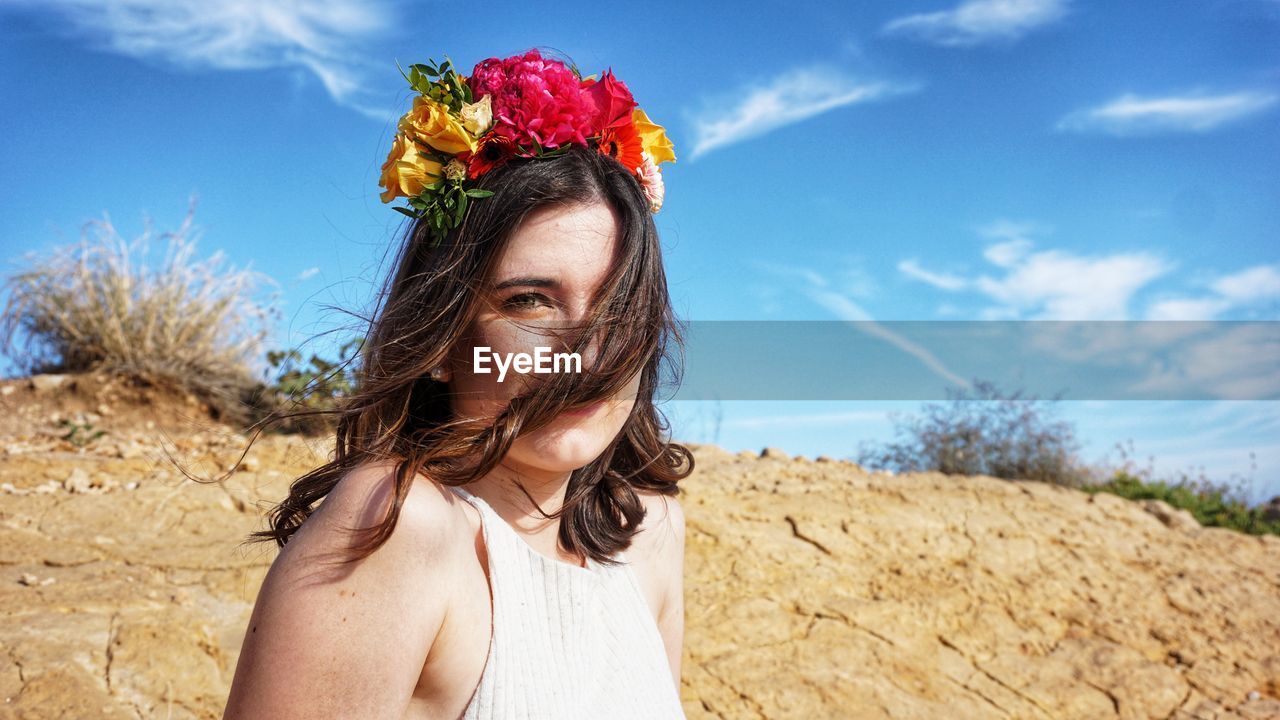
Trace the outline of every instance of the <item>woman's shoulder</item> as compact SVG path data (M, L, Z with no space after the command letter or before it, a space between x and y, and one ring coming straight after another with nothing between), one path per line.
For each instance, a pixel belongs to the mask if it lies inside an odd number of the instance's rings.
M460 500L448 488L418 473L412 479L401 505L394 532L410 536L414 544L425 549L438 549L452 545L462 529L462 516L458 508ZM326 498L324 504L336 504L338 514L357 521L361 527L381 523L396 495L396 460L379 460L365 462L355 466L344 474Z
M372 552L350 565L344 561L353 558L355 531L381 524L396 496L393 466L357 466L341 476L319 505L282 548L262 584L238 665L226 715L264 717L295 715L304 707L333 716L387 716L403 708L419 681L422 669L452 605L457 552L453 532L453 511L437 492L415 478L390 535ZM379 673L350 673L351 667L379 667ZM385 622L388 611L397 616L395 624ZM274 660L286 656L291 660L282 664Z
M650 490L636 490L646 513L632 541L632 555L637 555L659 567L670 566L683 551L685 532L684 510L680 502L675 496L667 495Z

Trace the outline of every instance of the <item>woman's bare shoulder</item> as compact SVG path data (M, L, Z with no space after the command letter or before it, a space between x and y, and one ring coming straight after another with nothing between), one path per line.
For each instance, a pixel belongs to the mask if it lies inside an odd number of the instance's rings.
M323 505L333 504L337 506L335 513L352 519L359 518L364 526L382 520L395 495L395 462L390 460L378 460L357 465L345 474L326 498ZM459 498L445 487L418 473L410 482L410 487L402 503L398 520L405 523L405 529L419 538L435 542L449 542L458 528L457 524L461 516L457 509Z
M676 496L664 494L652 490L642 489L636 491L646 509L646 516L642 524L642 529L649 529L663 525L675 529L684 524L683 508L680 501Z
M352 554L353 530L380 524L395 496L393 467L372 465L358 467L344 474L280 552L264 580L250 622L228 702L227 718L284 717L299 713L312 717L399 716L409 701L452 599L449 594L456 565L455 523L458 514L436 486L417 480L406 495L393 531L376 551L353 563L339 562ZM380 668L378 673L351 673L351 668Z
M637 494L646 510L645 515L634 538L632 547L637 549L642 555L660 567L669 565L676 554L683 554L685 529L684 510L677 497L648 490L637 490Z

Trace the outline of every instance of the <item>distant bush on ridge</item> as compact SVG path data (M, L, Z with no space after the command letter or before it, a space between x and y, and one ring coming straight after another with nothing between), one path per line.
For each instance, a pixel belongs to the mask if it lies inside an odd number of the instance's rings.
M1088 468L1078 460L1079 447L1072 424L1048 419L1050 401L1022 397L1020 392L1005 394L990 381L974 380L973 391L951 391L947 403L926 403L922 415L906 417L894 412L895 434L901 439L877 447L864 445L856 460L865 467L905 472L934 471L955 475L984 475L1013 480L1035 480L1078 487L1089 479Z

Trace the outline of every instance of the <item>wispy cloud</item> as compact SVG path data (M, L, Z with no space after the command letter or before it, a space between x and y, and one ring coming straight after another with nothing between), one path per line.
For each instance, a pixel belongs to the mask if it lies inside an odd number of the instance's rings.
M714 103L714 108L699 112L693 121L694 145L690 155L693 160L709 151L762 135L768 132L844 106L877 100L889 96L918 90L919 84L854 80L838 70L822 67L794 69L735 94L742 99L727 107L725 102Z
M918 260L913 258L900 261L897 266L900 272L908 276L944 290L959 290L968 286L968 281L964 278L957 275L927 271L920 266Z
M252 0L7 0L6 6L56 17L51 30L88 41L95 49L164 64L186 70L257 70L275 68L297 68L317 78L334 101L380 120L387 120L388 110L369 106L361 68L367 64L353 47L388 27L389 19L378 3L359 0L283 0L279 2L256 2Z
M983 258L1004 273L971 275L924 268L916 257L900 260L897 267L903 275L949 293L978 292L997 303L980 310L981 320L1130 320L1189 321L1214 320L1231 311L1250 310L1264 313L1269 302L1272 313L1280 299L1280 264L1256 265L1194 283L1200 290L1163 295L1146 303L1145 309L1132 309L1136 294L1177 267L1174 262L1148 252L1125 252L1085 256L1063 249L1036 250L1033 236L1049 232L1047 227L1034 223L999 220L976 229L979 235L993 241L983 248ZM947 314L958 315L953 308Z
M996 241L984 248L984 259L1002 270L1002 274L982 274L972 277L924 269L915 258L901 261L897 267L904 275L949 292L968 291L981 293L997 303L981 311L982 319L1091 320L1129 320L1131 300L1138 291L1173 268L1173 264L1151 253L1140 252L1087 256L1060 249L1035 250L1031 234L1045 231L1035 224L1001 220L977 229L980 235Z
M909 15L892 20L882 27L883 34L908 36L932 44L953 47L965 47L1000 42L1013 42L1033 30L1056 22L1067 14L1066 0L969 0L949 10Z
M793 287L811 301L825 309L834 316L867 335L875 337L913 357L939 377L955 385L965 388L971 387L969 381L951 370L938 358L927 349L891 330L874 319L870 312L854 301L851 297L820 273L806 268L795 268L773 263L755 262L757 266L770 272L803 281Z
M1212 320L1232 310L1255 307L1268 302L1280 302L1280 265L1260 265L1218 277L1207 284L1208 293L1195 297L1168 297L1152 303L1147 312L1147 320Z
M320 268L316 267L310 267L300 272L296 278L299 281L304 281L309 279L320 273Z
M1188 132L1205 132L1264 111L1275 105L1280 96L1272 92L1247 90L1232 93L1212 95L1202 91L1178 95L1144 97L1128 93L1099 106L1075 111L1062 118L1056 125L1057 130L1065 131L1127 135Z

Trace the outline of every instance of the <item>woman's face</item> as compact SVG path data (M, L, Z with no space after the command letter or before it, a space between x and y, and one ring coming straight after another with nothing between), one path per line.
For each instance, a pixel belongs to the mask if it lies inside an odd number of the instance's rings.
M587 320L593 297L610 276L619 247L619 227L615 211L603 201L584 205L543 207L530 214L514 233L483 289L482 309L460 346L451 355L449 388L455 415L493 417L516 395L550 375L517 372L513 363L500 381L499 359L525 353L533 358L536 346L550 348L549 353L567 353L570 336L562 343L548 330ZM638 373L622 392L580 414L566 411L548 425L516 438L503 464L525 476L553 479L592 462L618 435L634 405L639 384ZM473 363L475 347L488 347L487 374ZM596 347L593 342L580 356L583 371L593 365Z

